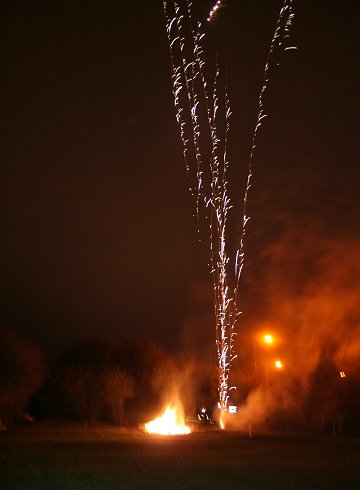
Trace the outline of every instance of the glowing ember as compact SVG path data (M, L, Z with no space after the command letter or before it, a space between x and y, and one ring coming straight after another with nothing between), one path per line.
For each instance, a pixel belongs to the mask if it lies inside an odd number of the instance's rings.
M188 434L191 432L190 428L186 425L183 417L179 416L177 408L173 408L169 404L163 414L159 417L145 424L145 429L148 433L164 435L183 435Z

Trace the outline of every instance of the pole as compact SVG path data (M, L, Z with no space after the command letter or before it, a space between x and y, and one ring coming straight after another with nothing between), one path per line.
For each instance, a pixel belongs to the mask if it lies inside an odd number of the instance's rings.
M256 349L255 336L252 337L253 347L253 354L254 368L255 378L257 382L258 376L258 371L257 362Z

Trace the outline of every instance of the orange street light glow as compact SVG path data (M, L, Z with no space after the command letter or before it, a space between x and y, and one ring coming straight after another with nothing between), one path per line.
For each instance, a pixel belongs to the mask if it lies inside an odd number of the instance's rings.
M278 370L279 369L283 368L283 364L280 360L276 360L275 362L275 366Z
M265 336L264 334L263 340L264 338L264 342L269 344L273 343L273 339L272 335L268 334L266 334Z
M344 371L340 371L339 373L341 378L345 378L346 376L346 375Z

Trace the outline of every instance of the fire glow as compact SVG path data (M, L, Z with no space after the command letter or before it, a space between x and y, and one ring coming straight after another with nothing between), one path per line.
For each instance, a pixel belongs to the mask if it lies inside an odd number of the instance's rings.
M163 414L157 418L145 424L145 431L152 434L167 435L185 435L190 433L192 431L190 429L185 423L184 417L179 415L179 410L175 408L168 404Z

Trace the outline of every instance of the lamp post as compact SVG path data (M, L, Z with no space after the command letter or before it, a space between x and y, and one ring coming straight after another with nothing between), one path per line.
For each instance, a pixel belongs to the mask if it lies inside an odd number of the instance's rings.
M252 339L253 347L253 357L254 367L255 379L257 382L259 377L258 374L258 364L257 345L257 341L261 341L261 344L265 344L267 346L272 346L274 342L274 337L271 333L266 333L260 336L253 335ZM269 387L269 365L268 359L266 359L265 366L266 386Z
M283 368L284 366L282 361L278 359L275 360L269 364L269 363L266 364L266 375L267 387L268 389L270 385L269 382L269 365L272 367L273 367L278 370L284 369Z
M257 382L258 376L257 357L256 352L256 343L255 336L252 337L253 347L253 355L254 367L255 379Z

